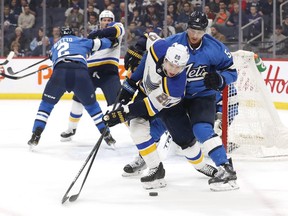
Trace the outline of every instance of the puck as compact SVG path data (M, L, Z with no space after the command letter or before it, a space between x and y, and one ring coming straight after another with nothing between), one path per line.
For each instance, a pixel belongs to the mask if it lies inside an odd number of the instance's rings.
M158 196L158 192L149 192L149 196Z

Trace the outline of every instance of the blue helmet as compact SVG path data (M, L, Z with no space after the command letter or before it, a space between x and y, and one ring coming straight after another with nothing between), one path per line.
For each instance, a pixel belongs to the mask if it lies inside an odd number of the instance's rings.
M188 24L188 28L190 28L198 30L205 30L208 25L208 20L206 14L202 12L197 11L193 11L195 12L192 12L189 18Z

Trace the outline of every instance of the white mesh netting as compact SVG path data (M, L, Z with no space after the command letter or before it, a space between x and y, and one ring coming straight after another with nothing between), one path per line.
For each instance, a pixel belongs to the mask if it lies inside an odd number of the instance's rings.
M238 93L237 95L239 103L238 113L232 113L237 111L233 105L228 106L228 116L235 116L233 120L227 120L229 125L227 135L227 149L230 154L243 156L264 157L270 157L288 155L288 128L284 127L275 108L271 98L270 93L265 85L264 81L259 72L254 61L254 53L246 51L240 50L239 51L232 53L238 72L238 79L236 83L234 83ZM229 91L234 91L231 87ZM227 94L233 94L233 92Z

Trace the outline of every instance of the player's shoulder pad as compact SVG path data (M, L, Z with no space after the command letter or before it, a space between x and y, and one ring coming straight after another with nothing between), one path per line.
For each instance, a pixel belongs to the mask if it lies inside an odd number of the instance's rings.
M164 57L169 46L167 42L163 39L162 40L161 38L156 41L149 47L149 51L151 55L155 62L156 63L158 62L160 58Z
M112 22L108 24L108 28L114 27L116 30L116 36L117 38L124 35L125 33L125 29L123 24L119 22Z
M147 37L146 46L147 51L157 40L161 39L162 38L155 33L153 32L148 33L150 34L143 34Z
M121 28L124 28L124 25L120 22L112 22L108 24L108 27L112 27L117 26Z

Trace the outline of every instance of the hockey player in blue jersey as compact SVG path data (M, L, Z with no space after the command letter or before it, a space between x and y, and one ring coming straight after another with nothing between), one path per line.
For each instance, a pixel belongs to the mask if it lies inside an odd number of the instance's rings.
M232 165L232 161L228 159L226 152L221 139L214 131L213 127L215 118L216 109L215 105L217 92L223 90L225 86L237 81L237 73L231 53L226 46L209 35L204 33L208 24L208 20L205 14L201 12L196 11L191 14L186 32L181 33L171 36L166 39L170 44L177 42L189 47L190 54L190 58L187 65L187 81L186 92L184 102L192 125L192 129L195 136L204 146L213 162L220 168L215 177L212 177L208 182L210 186L211 190L231 190L239 188L236 182L237 178L236 173Z
M99 20L100 28L96 30L89 33L88 38L92 39L97 38L113 38L113 40L117 40L118 45L107 49L95 52L87 59L88 68L90 76L94 85L95 90L100 87L105 97L108 106L110 106L115 102L117 94L119 93L121 86L118 67L119 63L121 43L123 37L125 33L125 30L123 24L118 22L114 22L115 20L114 14L108 10L103 10L99 16ZM77 127L83 113L83 106L78 98L74 94L69 119L68 128L65 132L61 133L61 141L70 141L73 135L75 135ZM106 133L108 134L104 138L105 142L110 146L116 142L113 138L110 133Z
M146 163L149 169L148 174L144 176L140 179L143 184L144 188L149 189L161 187L165 187L166 183L164 179L165 175L165 170L157 152L155 141L150 134L150 121L155 117L161 118L175 141L182 148L182 152L190 163L192 163L197 170L207 166L199 145L194 142L195 137L191 131L191 125L183 106L182 99L185 93L186 79L185 67L189 58L188 47L175 43L169 47L167 42L155 34L149 34L147 42L147 48L148 52L142 60L134 73L124 81L120 99L123 104L127 104L132 98L137 88L136 82L140 81L138 93L133 103L120 107L120 108L105 115L103 119L110 126L130 120L130 130L131 136L138 149L140 154ZM213 170L217 171L214 167L210 166Z
M105 126L102 120L102 111L96 99L94 88L90 77L89 76L86 59L86 55L93 51L103 50L111 47L113 44L108 38L96 39L88 39L76 37L73 32L69 27L63 27L61 30L61 39L55 44L53 46L51 50L51 59L53 63L53 73L46 86L43 93L42 98L32 130L32 137L27 143L32 147L37 145L40 139L42 133L45 128L48 119L54 107L66 91L71 92L72 90L79 99L93 120L99 131L103 130Z

